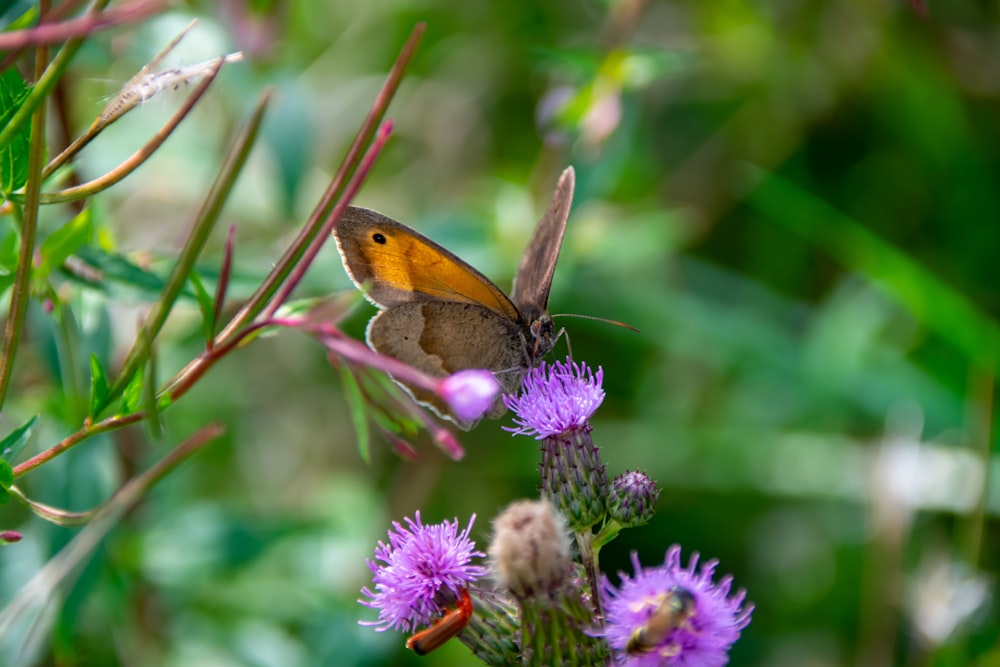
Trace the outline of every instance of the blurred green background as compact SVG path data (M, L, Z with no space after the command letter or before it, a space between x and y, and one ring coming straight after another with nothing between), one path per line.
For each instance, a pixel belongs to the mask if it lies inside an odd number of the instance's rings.
M239 49L247 59L224 70L205 102L153 160L96 202L105 235L122 251L165 272L236 128L266 86L275 94L265 130L222 220L237 225L234 294L245 296L271 266L316 202L415 22L428 29L390 113L396 131L356 201L405 222L450 248L505 288L562 167L577 169L577 195L550 301L551 310L628 321L642 334L586 320L564 319L575 358L604 368L607 399L591 423L610 473L644 469L664 488L652 523L624 533L601 554L605 573L627 569L630 550L656 565L672 543L717 560L756 605L753 621L732 652L731 665L763 666L1000 665L1000 617L992 601L1000 548L995 395L1000 305L1000 6L985 2L669 2L546 0L539 2L231 2L183 4L140 26L109 31L89 40L64 83L73 128L84 129L112 93L195 16L201 23L167 63L187 64ZM403 649L404 635L357 626L376 615L355 601L369 579L364 560L392 522L420 510L425 521L478 516L473 535L485 549L492 516L509 501L537 495L537 446L486 422L461 438L468 454L457 464L423 441L418 461L404 461L378 443L369 465L361 460L338 378L318 344L291 331L260 340L231 356L165 414L165 439L156 442L140 427L93 440L24 478L29 496L60 507L90 508L201 425L219 419L227 435L162 482L113 531L43 623L38 665L468 665L475 661L458 641L422 660ZM8 428L41 411L32 450L46 448L80 426L59 421L60 365L52 320L36 305L3 420ZM67 282L64 293L92 347L113 365L127 349L148 295L118 287L103 295ZM0 510L1 527L23 531L25 541L0 551L0 605L78 531L50 526L12 503ZM178 106L184 93L167 91L117 123L81 155L82 176L95 177L130 155ZM172 375L202 349L197 309L190 303L173 316L158 351L161 374ZM299 289L299 297L352 288L330 242ZM361 303L344 327L359 338L373 309ZM220 229L200 265L217 268L225 234ZM0 646L0 664L15 664L18 636Z

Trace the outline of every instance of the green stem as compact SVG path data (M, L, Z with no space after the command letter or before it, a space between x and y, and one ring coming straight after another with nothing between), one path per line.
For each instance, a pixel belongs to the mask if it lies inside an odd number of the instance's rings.
M84 42L84 38L76 38L66 42L59 52L40 76L36 77L36 82L18 109L11 117L6 126L0 130L0 148L6 146L14 138L24 125L39 108L45 108L44 104L58 80L67 68L70 62ZM92 12L98 12L108 4L109 0L100 0L93 5ZM40 182L36 185L40 189Z
M580 559L586 573L590 587L592 610L597 623L603 627L603 613L600 598L600 593L598 576L599 568L599 549L594 549L593 534L588 531L575 533L576 540L580 554Z
M95 424L87 423L80 429L55 445L14 467L13 472L15 479L34 469L94 435L114 430L141 421L144 416L141 412L128 415L111 417Z
M592 537L593 548L597 551L617 537L622 528L622 524L613 519L608 519L599 531Z
M44 166L46 118L46 105L42 104L43 99L36 104L32 121L29 148L27 181L25 187L25 205L21 228L20 244L2 350L0 354L0 406L3 406L11 381L13 367L30 295L30 281L32 270L36 231L40 207L39 198L42 180L41 173ZM48 47L41 47L36 50L36 69L40 70L48 60ZM5 131L0 131L1 137Z

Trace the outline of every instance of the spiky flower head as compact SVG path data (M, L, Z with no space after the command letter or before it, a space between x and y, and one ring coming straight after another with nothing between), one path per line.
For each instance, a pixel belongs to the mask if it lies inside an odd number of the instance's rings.
M602 595L606 617L604 636L623 664L633 667L720 667L728 663L730 649L750 621L753 605L744 603L746 593L742 589L730 596L732 577L726 574L716 584L713 580L717 561L711 560L698 567L698 553L693 554L686 567L681 565L681 548L675 544L667 552L663 565L651 568L642 568L635 551L632 555L634 575L618 573L622 583L616 588L604 577ZM664 603L679 601L672 616L664 612Z
M471 517L467 527L459 532L457 520L438 524L423 525L418 511L413 519L405 518L406 526L393 521L393 529L388 532L388 544L380 541L375 551L375 558L366 561L373 575L374 590L366 586L360 593L368 599L358 599L360 604L379 610L378 621L362 621L361 624L375 626L378 631L393 628L408 631L418 626L430 624L444 608L455 603L459 596L459 591L487 573L486 568L472 563L474 558L483 558L485 554L477 550L469 535L475 516Z
M653 480L644 473L637 471L627 471L612 481L608 506L609 515L624 527L632 527L645 524L652 518L660 492Z
M522 380L521 393L517 396L506 395L503 399L506 406L515 413L516 428L503 427L513 433L542 439L563 434L576 429L585 428L589 419L604 400L605 394L602 387L603 371L600 367L595 374L584 364L577 364L567 359L567 363L557 362L551 365L544 362L529 371Z
M504 396L504 402L515 414L516 428L504 428L515 434L528 435L542 440L541 485L542 495L553 502L575 532L586 531L604 518L608 487L605 469L593 440L588 420L605 396L602 388L603 372L600 367L595 375L585 364L569 362L550 364L543 363L526 373L518 396Z

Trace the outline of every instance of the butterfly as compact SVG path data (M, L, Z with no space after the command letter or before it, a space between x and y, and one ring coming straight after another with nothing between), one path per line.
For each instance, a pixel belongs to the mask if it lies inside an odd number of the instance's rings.
M550 204L521 259L510 297L476 269L443 247L405 225L372 210L349 206L335 227L334 235L344 266L351 279L381 311L369 321L365 338L372 349L408 364L432 376L445 377L459 370L481 368L492 371L506 393L515 393L525 372L537 364L552 349L558 336L547 310L549 293L570 210L575 182L575 171L570 166L561 173ZM477 423L456 417L442 398L432 391L397 380L416 400L466 430ZM499 396L486 415L492 419L503 415L507 409Z

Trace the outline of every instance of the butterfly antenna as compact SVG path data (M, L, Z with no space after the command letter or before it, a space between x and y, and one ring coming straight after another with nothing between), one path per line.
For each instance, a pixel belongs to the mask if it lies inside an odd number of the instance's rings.
M561 327L556 337L556 342L561 338L565 338L567 347L567 354L570 361L573 359L572 350L569 332L567 331L565 327Z
M560 317L569 317L592 320L601 322L625 328L637 333L641 333L638 328L622 322L600 317L578 314L572 314L569 313L565 314L560 314L552 315L553 318Z

